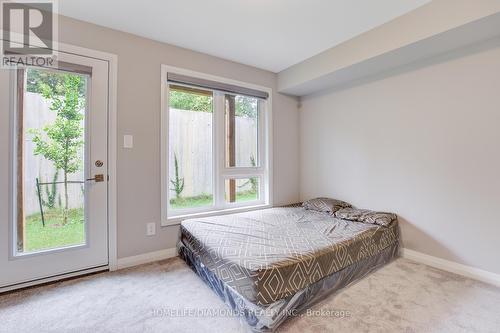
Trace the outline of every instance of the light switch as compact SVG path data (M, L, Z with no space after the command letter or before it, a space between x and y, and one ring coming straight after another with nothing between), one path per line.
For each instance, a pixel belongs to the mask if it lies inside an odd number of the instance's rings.
M146 234L148 236L154 236L156 233L156 223L147 223Z
M131 135L124 135L123 147L126 148L130 149L133 148L133 136Z

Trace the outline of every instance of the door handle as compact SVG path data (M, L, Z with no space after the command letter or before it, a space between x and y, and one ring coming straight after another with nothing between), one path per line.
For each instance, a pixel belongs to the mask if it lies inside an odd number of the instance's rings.
M104 180L104 175L102 174L97 174L93 177L95 178L86 179L86 181L93 181L97 183L98 182L103 182Z

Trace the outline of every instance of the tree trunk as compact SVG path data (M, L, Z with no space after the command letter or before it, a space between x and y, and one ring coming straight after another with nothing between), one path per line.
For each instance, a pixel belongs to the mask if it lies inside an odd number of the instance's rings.
M64 171L64 186L65 204L63 214L63 225L66 225L68 220L69 205L68 200L69 202L68 193L68 184L67 173L68 172Z

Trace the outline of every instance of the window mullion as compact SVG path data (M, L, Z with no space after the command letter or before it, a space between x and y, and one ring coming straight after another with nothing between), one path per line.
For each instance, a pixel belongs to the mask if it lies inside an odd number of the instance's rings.
M239 177L239 178L247 176L256 176L263 175L265 174L265 170L260 168L250 169L252 168L235 168L233 169L225 168L221 170L220 170L219 174L225 177Z

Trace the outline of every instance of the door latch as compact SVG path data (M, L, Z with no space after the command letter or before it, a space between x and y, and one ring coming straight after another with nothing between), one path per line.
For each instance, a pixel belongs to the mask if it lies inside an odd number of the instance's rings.
M94 178L87 179L87 181L102 182L104 181L104 175L102 174L96 174L94 177Z

